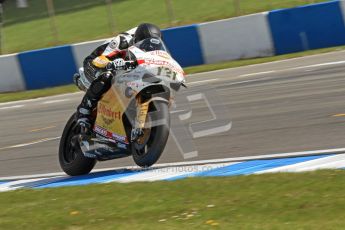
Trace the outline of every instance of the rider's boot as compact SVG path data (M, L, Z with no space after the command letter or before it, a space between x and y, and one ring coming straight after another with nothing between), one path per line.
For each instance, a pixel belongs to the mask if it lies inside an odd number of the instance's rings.
M77 113L77 123L80 127L80 134L85 137L89 137L91 135L91 131L94 121L92 117L92 111L96 108L98 100L91 99L88 94L85 94L80 105L78 106Z
M77 113L77 124L79 124L81 129L81 135L88 136L90 136L92 127L94 122L93 115L92 117L92 112L97 106L98 101L99 101L102 96L111 86L112 75L106 74L102 74L96 78L91 84L84 96L81 103L78 108Z

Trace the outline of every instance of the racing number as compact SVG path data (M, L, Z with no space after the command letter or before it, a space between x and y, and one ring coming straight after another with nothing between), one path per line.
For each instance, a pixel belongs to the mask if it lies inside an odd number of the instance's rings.
M157 75L166 76L172 79L172 80L176 80L177 73L176 72L171 70L170 68L162 67L158 67L158 70Z

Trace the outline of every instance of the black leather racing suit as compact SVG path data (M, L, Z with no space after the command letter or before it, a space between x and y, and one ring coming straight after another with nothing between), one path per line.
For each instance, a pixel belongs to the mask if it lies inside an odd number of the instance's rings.
M98 102L104 93L108 91L111 86L112 77L102 73L106 66L107 62L115 60L119 58L124 58L125 53L122 51L132 45L133 41L133 36L135 32L136 28L133 29L121 34L109 41L95 49L90 55L86 57L83 64L84 72L88 79L94 79L91 84L89 88L86 92L77 110L77 115L78 123L88 129L92 128L92 123L94 122L92 118L92 112L97 106Z

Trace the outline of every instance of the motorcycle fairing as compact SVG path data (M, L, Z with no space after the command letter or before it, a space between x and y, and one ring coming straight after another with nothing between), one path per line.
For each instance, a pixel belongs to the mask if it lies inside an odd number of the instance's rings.
M95 123L94 131L99 134L107 138L111 139L128 144L128 140L124 126L123 127L122 117L125 112L125 108L122 104L119 96L112 86L112 88L106 92L102 98L98 103L97 110L97 117Z
M115 140L122 143L129 144L129 142L123 122L123 117L130 104L136 101L136 95L141 92L150 87L157 87L162 86L163 88L168 90L168 98L164 98L168 101L174 96L170 94L171 83L184 82L184 73L182 69L174 59L165 51L158 51L144 52L136 47L129 47L129 51L133 53L136 57L139 65L133 70L120 72L114 77L111 89L103 95L102 99L98 103L97 112L97 116L94 129L96 133L104 137ZM153 98L153 100L159 100L159 98Z

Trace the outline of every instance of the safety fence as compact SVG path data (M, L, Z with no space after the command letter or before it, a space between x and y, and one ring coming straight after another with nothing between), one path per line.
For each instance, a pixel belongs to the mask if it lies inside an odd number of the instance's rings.
M337 0L287 9L277 10L222 20L167 29L163 30L164 39L172 55L183 67L232 60L270 56L341 45L345 45L345 0ZM72 76L81 64L83 59L87 55L96 47L104 42L104 40L98 40L89 42L30 51L10 55L0 56L0 92L42 88L72 83Z

